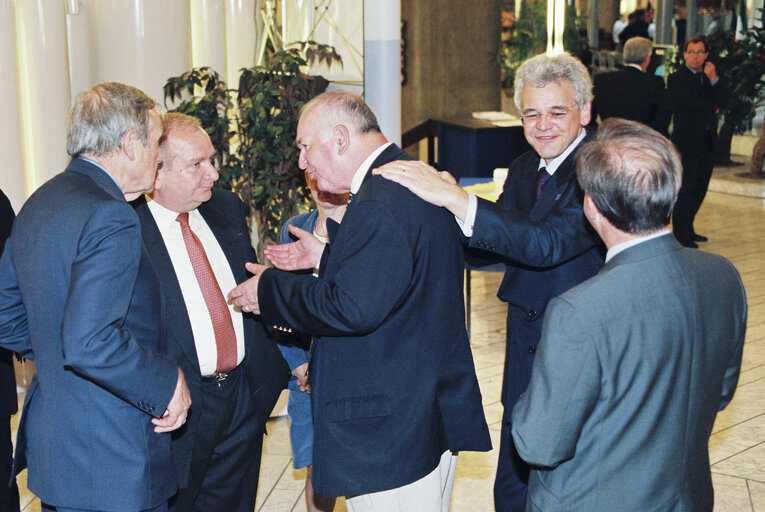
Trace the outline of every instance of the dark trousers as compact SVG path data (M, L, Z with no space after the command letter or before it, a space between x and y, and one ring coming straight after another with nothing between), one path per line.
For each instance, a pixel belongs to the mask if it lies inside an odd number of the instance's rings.
M696 215L705 197L712 174L714 163L714 154L706 150L682 156L682 183L673 213L673 230L676 237L680 242L691 241L695 232L693 224Z
M527 499L529 472L530 468L521 458L517 452L512 438L510 422L503 421L501 429L499 454L497 471L494 486L494 503L496 512L525 512Z
M5 511L19 511L20 507L19 502L19 493L15 477L10 486L8 484L11 480L12 467L13 461L13 450L10 423L10 416L0 417L0 510Z
M202 401L195 413L201 414L187 486L179 490L176 496L170 500L170 511L181 512L253 512L255 505L262 447L262 435L255 412L254 403L248 384L242 369L238 368L223 382L202 381Z
M56 507L50 506L43 503L41 507L42 512L101 512L97 510L74 509L70 508ZM155 508L147 509L139 512L167 512L168 508L167 505L167 501Z

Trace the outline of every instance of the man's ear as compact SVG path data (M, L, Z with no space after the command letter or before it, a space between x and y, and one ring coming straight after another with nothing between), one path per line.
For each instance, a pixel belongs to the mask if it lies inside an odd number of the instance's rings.
M580 111L580 122L582 126L586 126L590 123L591 117L591 108L592 102L587 102Z
M134 129L131 129L124 133L120 141L120 149L131 161L135 159L135 145L140 142Z
M350 133L347 127L343 124L339 124L334 127L332 135L332 141L334 145L336 145L339 156L343 154L349 149L350 145Z

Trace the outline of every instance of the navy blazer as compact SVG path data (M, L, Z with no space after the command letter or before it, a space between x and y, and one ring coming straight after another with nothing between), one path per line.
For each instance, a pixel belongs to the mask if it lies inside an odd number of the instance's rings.
M175 493L177 486L171 459L169 434L156 434L151 419L162 415L174 392L178 377L177 365L161 353L165 352L159 286L141 242L138 218L110 176L84 159L73 159L65 171L45 183L28 199L18 216L0 264L0 345L35 360L36 372L28 391L18 432L15 466L17 471L29 466L28 486L44 503L61 507L92 510L134 511L157 507Z
M678 70L669 75L667 83L668 98L673 112L673 130L671 139L682 155L690 155L703 152L710 153L714 151L714 144L717 138L717 117L716 110L722 103L724 99L724 90L719 82L713 86L706 75L702 71L700 77L683 64Z
M143 197L135 205L141 224L142 235L152 262L159 276L165 305L168 355L182 367L192 398L192 407L201 410L203 400L200 367L188 313L174 269L160 232ZM282 389L286 387L289 371L274 343L268 339L260 318L250 314L244 314L245 358L241 364L251 390L261 431L265 432L265 425ZM211 199L199 206L198 210L213 233L225 254L236 281L240 283L251 277L245 269L245 263L258 261L252 247L246 222L246 207L234 193L213 188ZM198 436L200 415L192 412L189 416L186 424L172 435L173 442L172 451L181 487L185 487L190 470L194 444L199 441ZM225 295L229 290L221 290Z
M311 364L314 429L313 486L325 496L357 495L395 488L414 482L434 470L443 451L474 450L487 451L491 446L465 325L463 294L463 254L453 216L443 209L424 202L400 185L368 173L335 233L330 232L331 248L319 279L268 269L261 276L258 293L261 312L268 322L316 334ZM396 146L389 146L370 167L409 157Z
M632 66L626 66L620 70L599 74L594 77L594 99L592 105L592 116L593 124L599 114L602 120L612 117L617 117L637 121L645 124L668 137L668 130L671 114L667 100L667 95L662 78L642 71Z
M508 305L506 356L502 396L505 420L509 421L512 407L529 382L534 354L541 334L542 319L549 300L594 275L602 267L604 250L602 244L584 216L582 205L583 194L576 180L576 150L569 155L549 180L539 200L535 199L539 158L535 151L530 150L514 161L509 170L502 194L496 204L479 198L473 233L468 242L470 248L490 252L507 266L497 296Z

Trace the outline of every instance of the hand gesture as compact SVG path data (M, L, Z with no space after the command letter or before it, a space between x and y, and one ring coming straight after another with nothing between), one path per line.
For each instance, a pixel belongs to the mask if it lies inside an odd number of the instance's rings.
M288 271L311 269L318 267L324 248L324 243L319 240L309 232L289 224L288 230L299 239L295 242L279 245L273 245L265 248L264 253L269 260L273 263L276 268Z

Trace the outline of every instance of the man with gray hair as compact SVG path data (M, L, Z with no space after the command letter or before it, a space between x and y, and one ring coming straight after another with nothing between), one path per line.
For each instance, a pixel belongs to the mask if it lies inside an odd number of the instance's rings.
M616 71L596 75L594 79L594 96L592 114L594 123L598 114L602 120L612 117L617 117L641 122L667 136L671 113L663 80L657 76L646 72L651 60L653 45L649 39L642 37L629 38L623 49L624 67Z
M608 248L605 266L598 275L550 301L529 387L513 410L513 436L520 455L531 464L528 511L575 510L661 510L694 511L713 510L713 491L707 447L717 412L731 402L739 374L746 327L747 306L743 285L733 265L723 257L682 247L667 228L680 186L682 169L679 154L669 140L640 123L611 118L602 125L595 140L583 145L578 154L578 179L585 193L584 213Z
M34 361L37 370L28 391L18 431L15 466L17 472L28 466L28 488L40 498L43 511L166 511L168 499L176 492L177 484L170 451L170 433L184 424L191 401L182 370L166 356L159 282L142 244L138 217L127 202L152 189L159 159L158 141L162 133L162 123L154 101L136 88L118 83L102 83L77 97L69 118L67 148L72 159L65 171L42 185L21 208L0 263L0 344Z
M585 65L568 54L554 56L540 55L525 61L516 74L515 101L522 114L524 134L533 149L522 155L512 163L502 194L496 204L477 198L463 190L447 172L438 173L422 162L396 162L377 170L385 177L403 184L425 200L448 209L461 225L465 243L470 251L491 261L506 264L505 275L498 291L499 298L508 303L505 365L502 396L504 408L499 459L494 489L495 509L500 512L525 510L529 466L517 455L511 435L511 410L528 383L547 303L551 299L595 274L602 265L601 245L582 214L582 193L576 182L575 153L588 134L584 128L590 121L591 81Z

